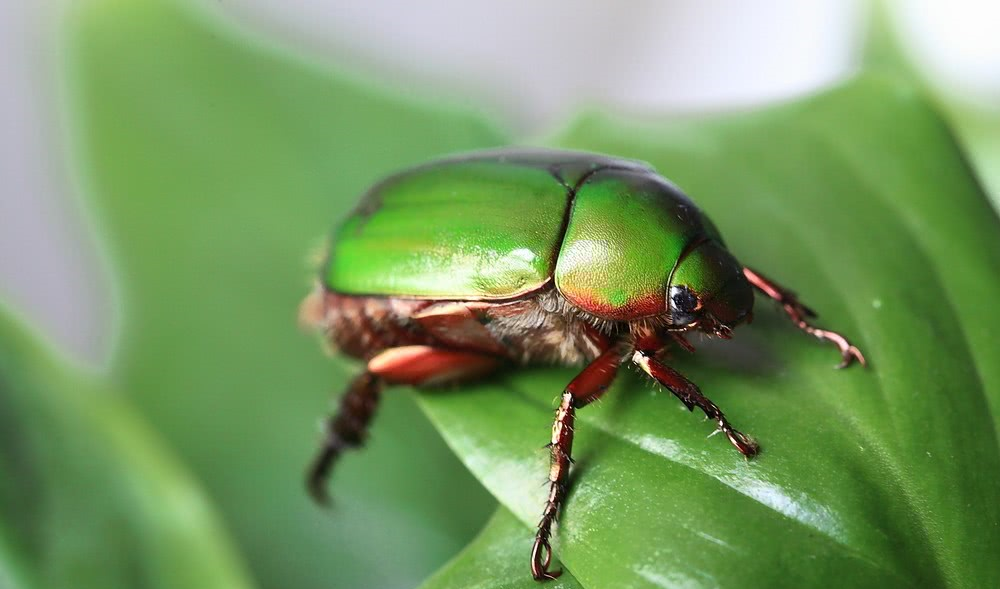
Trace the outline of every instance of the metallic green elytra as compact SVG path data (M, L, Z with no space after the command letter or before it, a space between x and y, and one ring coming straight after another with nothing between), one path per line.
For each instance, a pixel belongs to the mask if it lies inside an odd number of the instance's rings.
M324 275L325 286L336 293L450 300L502 301L514 299L554 286L567 301L598 318L625 322L669 313L671 288L685 287L696 296L699 309L704 305L726 324L739 321L752 307L752 290L739 265L726 250L717 230L689 198L645 163L576 151L517 148L478 152L427 164L398 173L375 185L334 235Z

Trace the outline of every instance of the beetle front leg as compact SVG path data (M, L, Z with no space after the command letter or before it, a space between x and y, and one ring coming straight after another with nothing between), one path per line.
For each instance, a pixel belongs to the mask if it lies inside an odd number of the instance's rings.
M716 422L718 431L724 433L729 441L740 453L749 458L755 456L759 451L759 446L753 439L733 428L719 407L704 395L697 386L678 372L659 361L655 357L656 350L637 349L633 354L632 361L647 374L669 390L682 401L689 410L693 411L695 407L700 408L708 418Z
M769 297L782 305L786 313L799 329L821 340L830 341L839 348L842 360L837 368L843 368L849 365L852 361L857 360L862 366L866 366L866 360L858 348L850 343L844 336L836 332L816 328L808 322L806 318L816 318L816 313L801 303L794 293L748 267L743 267L744 275L753 286Z
M614 379L621 361L620 349L610 348L601 354L581 371L566 387L555 415L550 444L549 494L531 553L531 571L535 580L555 579L562 571L549 571L552 557L552 549L550 544L551 528L558 514L566 493L570 466L574 433L575 411L600 397L606 390Z

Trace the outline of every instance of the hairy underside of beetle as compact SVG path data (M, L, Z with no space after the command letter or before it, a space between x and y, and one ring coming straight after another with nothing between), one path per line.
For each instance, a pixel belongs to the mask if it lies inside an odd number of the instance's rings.
M597 321L576 309L553 288L536 293L519 300L498 303L478 301L434 301L396 297L343 295L319 286L303 303L299 317L304 325L320 329L331 346L337 351L366 361L387 350L405 346L428 346L476 352L520 364L545 364L580 365L595 359L602 352L594 342L594 337L619 336L628 332L628 325Z

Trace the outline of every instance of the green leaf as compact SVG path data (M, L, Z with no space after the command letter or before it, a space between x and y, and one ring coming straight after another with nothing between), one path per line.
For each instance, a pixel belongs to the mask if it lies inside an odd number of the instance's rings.
M392 96L266 46L182 5L168 2L90 0L75 7L68 20L71 90L79 157L87 183L87 203L94 212L118 274L123 301L122 333L113 364L113 375L205 483L263 586L274 587L411 587L459 550L480 527L496 503L456 460L407 394L387 394L368 449L343 460L333 482L335 508L327 513L311 503L303 489L304 470L319 442L317 423L358 365L324 356L317 339L297 329L296 308L314 284L316 254L329 230L356 202L364 188L389 171L444 153L498 144L499 134L472 114Z
M235 556L203 494L126 404L92 376L70 368L23 333L4 311L0 310L0 586L6 589L215 587L236 589L250 586L246 572Z
M649 161L693 196L716 222L737 258L795 289L822 317L821 323L852 336L872 365L835 371L836 351L796 332L774 305L760 299L753 326L739 328L732 342L693 342L701 349L693 356L677 351L674 364L725 410L736 426L758 438L764 453L747 463L720 437L704 439L713 427L682 409L678 401L625 369L602 403L582 409L577 419L573 485L557 534L557 553L584 587L996 587L1000 582L1000 449L997 434L1000 399L1000 310L1000 226L947 129L933 110L906 86L867 77L824 95L758 112L670 122L593 116L584 118L553 142L562 146L607 152ZM544 501L547 458L544 451L556 398L575 372L571 369L510 371L501 379L456 393L421 395L421 403L470 470L527 526L536 524Z
M546 589L581 589L580 585L567 570L555 581L550 581L542 585L532 579L524 552L525 546L530 546L535 534L507 510L500 507L480 534L462 552L425 582L419 589L537 589L542 586Z

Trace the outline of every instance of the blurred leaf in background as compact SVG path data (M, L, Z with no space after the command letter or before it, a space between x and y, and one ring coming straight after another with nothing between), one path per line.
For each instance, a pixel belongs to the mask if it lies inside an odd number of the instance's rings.
M707 342L695 357L678 352L676 365L726 411L736 426L758 437L764 453L748 463L721 438L705 439L712 427L687 413L679 402L626 371L600 405L578 413L575 481L563 515L557 553L583 587L829 587L832 579L848 587L995 587L1000 579L1000 448L996 435L1000 405L1000 345L994 335L1000 331L1000 235L997 219L943 122L909 86L866 78L808 100L747 114L674 122L591 116L552 141L561 146L607 152L648 161L678 183L712 216L738 258L793 288L822 315L822 323L850 334L871 360L871 367L835 371L836 351L800 334L768 301L759 301L752 326L741 328L732 342ZM552 418L553 398L574 375L574 370L524 370L458 395L421 395L422 404L472 471L527 526L534 526L544 498L545 453L538 451Z
M248 576L201 491L126 404L91 375L71 367L29 337L0 308L0 587L7 589L73 589L211 587L238 589L251 586Z
M868 71L878 71L897 78L904 78L922 90L935 104L950 124L995 210L1000 212L1000 107L994 97L1000 90L1000 77L983 75L1000 56L991 25L999 11L989 5L937 5L933 3L906 4L897 0L872 0L869 5L866 41L863 54L863 67ZM938 24L937 39L926 28L932 22ZM955 71L956 66L964 66L965 72ZM955 87L954 83L963 79L964 83ZM942 19L943 14L950 14L952 18ZM936 52L931 46L937 41ZM950 37L951 42L940 42Z
M692 194L716 221L737 257L797 289L827 324L858 338L873 367L834 372L834 352L803 337L762 301L755 323L721 346L707 341L696 357L678 357L678 365L764 446L764 455L748 464L672 399L625 373L604 403L580 413L575 483L559 533L567 587L829 586L831 577L851 586L999 586L1000 523L998 358L1000 243L997 221L945 126L912 89L868 78L817 98L751 114L671 122L601 117L584 118L551 143L646 159ZM307 502L301 475L316 442L315 421L356 366L320 356L315 341L295 330L294 308L311 285L307 253L379 175L443 153L506 142L501 134L472 114L402 100L260 45L177 3L92 0L73 8L69 23L73 105L88 196L119 274L125 306L113 377L204 481L263 587L409 587L460 548L486 518L494 502L451 456L402 389L389 394L369 449L344 461L333 482L337 508L328 517ZM555 397L575 371L537 368L510 373L460 392L421 395L421 403L462 459L504 505L477 541L428 582L428 587L458 586L463 577L487 587L528 587L527 551L542 502L546 441Z
M112 375L202 479L264 587L412 587L474 536L495 502L456 460L405 392L389 394L368 449L344 460L333 482L334 509L327 513L310 503L303 486L304 471L318 442L318 423L357 366L345 360L325 358L316 339L297 330L296 307L312 287L314 264L308 257L366 186L388 171L447 152L499 144L503 137L474 116L425 104L403 101L264 47L177 3L90 0L74 8L69 19L73 109L78 120L80 164L87 176L87 196L118 272L124 303L121 334Z
M991 197L995 210L1000 211L1000 110L985 109L955 101L943 104L957 134L968 151L969 157L987 193Z

